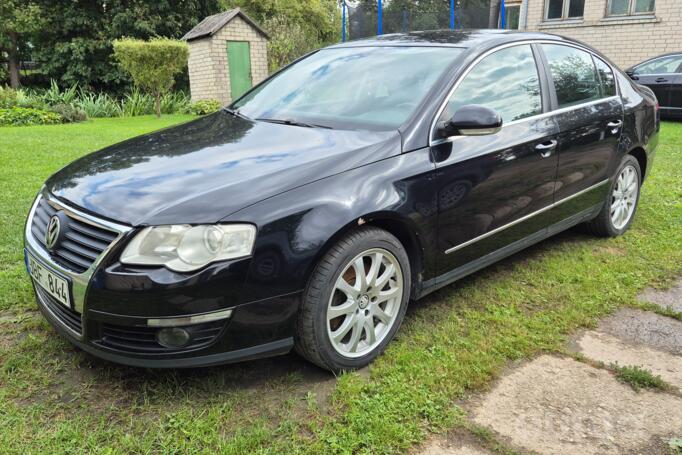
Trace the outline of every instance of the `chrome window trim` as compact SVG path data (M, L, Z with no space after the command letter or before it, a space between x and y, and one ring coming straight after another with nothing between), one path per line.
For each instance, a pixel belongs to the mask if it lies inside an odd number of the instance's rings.
M43 188L39 193L34 202L28 216L24 234L24 241L25 247L29 253L35 256L51 268L71 281L72 294L74 310L82 315L84 311L84 305L85 295L91 278L97 268L102 261L132 227L94 217L74 208L68 206L53 197ZM55 209L63 211L68 215L90 225L112 231L118 235L98 257L85 272L79 274L67 269L53 261L49 254L33 236L31 229L35 211L42 197Z
M460 244L450 248L445 251L445 254L449 254L484 239L538 215L558 206L566 202L604 185L609 182L609 178L598 183L551 204L545 207L506 224Z
M603 58L593 51L577 44L552 40L543 40L526 40L510 43L506 43L488 50L473 60L455 82L443 100L432 121L429 131L428 146L432 147L443 143L452 142L456 139L465 136L451 136L447 138L434 139L434 135L437 122L442 113L445 109L449 100L461 83L480 61L493 53L503 49L519 45L548 44L560 45L572 47L583 51L603 61L611 70L615 74L614 67ZM562 108L552 110L506 123L503 123L502 128L512 125L527 121L534 120L586 107L604 102L609 101L615 98L620 98L620 88L616 81L616 95ZM539 72L540 70L536 61L536 67Z

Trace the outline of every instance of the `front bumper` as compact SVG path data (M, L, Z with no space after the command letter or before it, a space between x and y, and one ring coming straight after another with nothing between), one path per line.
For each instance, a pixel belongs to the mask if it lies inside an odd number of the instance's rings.
M191 275L176 274L165 269L127 269L115 260L127 237L134 234L132 228L101 220L69 207L47 195L42 194L52 207L95 227L102 227L118 235L85 271L75 272L64 265L48 251L32 232L32 222L40 197L36 201L29 216L25 232L25 250L42 264L67 280L71 286L72 308L66 308L33 282L39 309L59 333L74 345L100 358L131 366L161 368L178 368L214 365L287 353L292 349L295 318L300 298L300 292L250 302L240 291L248 272L248 260L219 264ZM156 341L159 325L180 327L192 334L191 342L181 348L169 349Z

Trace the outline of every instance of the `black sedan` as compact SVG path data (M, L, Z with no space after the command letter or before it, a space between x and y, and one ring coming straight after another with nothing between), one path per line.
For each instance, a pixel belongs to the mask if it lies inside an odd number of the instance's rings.
M181 367L204 366L287 353L293 349L322 368L339 371L365 366L382 352L399 329L408 303L567 228L584 222L597 236L623 235L634 219L642 182L650 171L660 129L655 99L650 90L633 83L602 55L575 41L545 34L492 31L438 31L385 36L333 46L309 54L261 83L228 108L189 123L123 142L82 158L50 177L29 212L25 235L25 255L40 309L58 332L82 350L112 361L144 367Z
M626 70L626 73L635 81L652 89L656 96L660 105L661 117L682 119L682 52L677 52L659 56L640 63Z

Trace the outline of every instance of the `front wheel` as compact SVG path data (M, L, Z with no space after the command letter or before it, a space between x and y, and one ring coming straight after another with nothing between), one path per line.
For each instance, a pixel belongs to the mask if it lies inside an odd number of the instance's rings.
M640 196L641 176L641 170L638 162L632 155L626 155L623 159L610 188L605 205L595 219L586 224L589 230L596 235L607 237L613 237L621 235L629 228L634 218Z
M321 259L314 271L304 294L297 326L296 349L303 357L324 368L335 372L360 368L368 364L380 354L395 335L403 319L410 293L411 275L409 260L401 243L391 233L372 227L366 227L353 232L342 239Z

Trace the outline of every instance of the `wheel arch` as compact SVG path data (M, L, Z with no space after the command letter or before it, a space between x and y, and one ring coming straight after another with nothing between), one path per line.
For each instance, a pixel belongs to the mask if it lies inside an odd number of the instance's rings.
M411 295L415 295L421 283L425 266L424 248L417 230L410 220L405 219L397 214L389 212L377 212L363 215L344 225L331 236L327 240L319 250L308 274L309 275L322 257L343 237L353 231L365 227L375 227L386 231L396 237L401 243L405 249L410 262L411 276Z
M648 175L648 171L647 166L648 159L647 155L645 151L642 147L635 147L628 152L628 155L632 155L638 161L642 175L642 181Z

